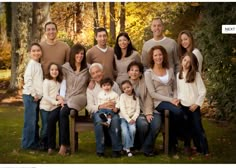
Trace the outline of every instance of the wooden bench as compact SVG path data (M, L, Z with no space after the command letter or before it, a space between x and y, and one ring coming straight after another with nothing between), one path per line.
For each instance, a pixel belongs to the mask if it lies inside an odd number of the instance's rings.
M70 144L71 152L72 154L78 151L78 146L79 148L78 142L79 130L78 132L79 126L79 118L78 113L77 111L72 109L70 112ZM169 153L169 111L167 110L165 110L162 122L163 122L162 125L161 131L163 136L163 144L164 152L167 156ZM88 115L87 117L89 117Z

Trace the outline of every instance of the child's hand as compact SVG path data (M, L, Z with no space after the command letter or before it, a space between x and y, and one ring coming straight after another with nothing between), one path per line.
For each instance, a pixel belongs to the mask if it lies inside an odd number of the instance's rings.
M39 99L37 95L35 97L34 95L34 100L36 103Z
M132 118L129 122L129 124L133 125L134 123L135 125L135 122Z
M196 104L194 104L190 106L189 110L192 112L194 112L198 107L198 105Z

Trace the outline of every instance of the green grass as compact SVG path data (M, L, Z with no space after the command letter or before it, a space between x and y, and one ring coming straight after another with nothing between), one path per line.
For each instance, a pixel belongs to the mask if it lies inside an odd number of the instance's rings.
M210 151L212 155L210 159L206 159L201 156L192 157L194 158L191 160L185 156L180 153L180 159L176 160L163 154L163 152L159 149L162 142L162 137L160 133L158 137L156 143L156 147L160 154L152 158L148 158L143 156L142 154L138 154L131 158L124 156L120 158L98 158L95 153L95 139L93 131L85 131L80 133L79 138L79 151L75 154L68 156L64 157L60 156L55 152L52 156L48 156L46 152L42 152L29 150L22 150L20 147L21 141L21 137L23 122L23 107L15 106L0 106L0 120L1 118L0 127L0 163L69 163L114 163L154 163L158 164L169 163L236 163L236 128L235 124L221 124L211 121L204 119L203 122L208 138ZM106 155L111 155L111 150L109 147L106 151ZM182 142L180 142L180 146L182 146Z

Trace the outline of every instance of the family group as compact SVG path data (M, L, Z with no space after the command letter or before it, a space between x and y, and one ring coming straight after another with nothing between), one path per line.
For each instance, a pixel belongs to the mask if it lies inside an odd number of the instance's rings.
M129 157L133 156L133 149L138 150L148 157L155 157L155 142L161 127L162 117L164 110L170 110L169 145L171 154L177 156L178 136L184 137L184 152L189 155L196 153L209 157L208 143L201 119L201 113L200 108L203 104L206 93L206 89L201 76L203 58L200 52L194 45L194 40L190 31L186 30L180 32L177 41L164 36L164 25L161 18L154 18L151 22L151 29L153 33L153 38L145 42L140 55L133 45L129 36L126 32L122 32L117 36L114 48L109 47L107 43L108 34L105 28L97 28L95 33L96 45L86 51L85 47L77 43L71 47L56 38L58 30L55 22L46 22L45 27L46 40L40 43L33 43L30 49L30 60L25 70L23 91L24 113L24 124L22 136L22 149L46 149L50 155L56 150L56 128L58 123L59 133L59 155L66 155L70 148L69 116L72 109L78 112L85 108L90 114L93 119L96 144L96 153L98 157L105 157L105 147L108 139L110 140L113 157L120 157L123 152ZM42 122L42 126L39 134L39 113Z

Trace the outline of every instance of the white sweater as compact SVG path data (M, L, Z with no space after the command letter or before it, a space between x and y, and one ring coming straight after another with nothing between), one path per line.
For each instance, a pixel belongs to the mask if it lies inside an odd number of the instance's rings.
M139 99L137 96L135 101L133 98L133 96L130 96L124 93L122 95L121 93L120 100L120 114L119 112L120 117L125 119L129 123L132 118L135 122L140 113L140 110Z
M32 59L31 58L26 68L24 75L24 79L23 94L28 95L34 96L33 97L37 95L39 99L40 98L42 97L43 74L43 70L42 72L41 64L38 62Z
M43 97L41 101L40 102L40 109L46 110L47 111L51 111L55 109L56 107L57 109L58 101L56 99L56 97L59 93L60 85L61 85L60 83L53 80L51 80L45 79L43 83Z
M119 108L119 96L115 91L111 90L110 92L106 92L103 90L99 92L98 95L98 106L108 102L111 101L115 103L115 107L118 108Z
M180 99L182 105L189 107L190 106L194 104L196 104L200 106L203 104L206 93L206 89L200 74L201 73L197 72L196 75L195 81L191 83L187 83L185 82L185 78L186 74L183 73L183 79L179 79L179 72L177 75L177 79L176 77L177 83L177 91L178 99Z
M199 63L198 68L198 70L201 74L202 69L203 57L200 51L196 48L194 48L194 50L192 52L196 57L198 61L198 65Z

